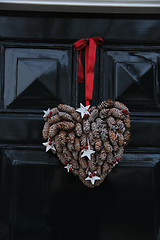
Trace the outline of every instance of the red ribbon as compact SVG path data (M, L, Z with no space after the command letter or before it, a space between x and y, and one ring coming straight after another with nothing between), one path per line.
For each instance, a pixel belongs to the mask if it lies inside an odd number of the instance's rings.
M82 39L81 39L75 42L73 45L79 52L78 63L78 77L77 82L79 83L83 83L83 67L81 57L83 47L84 49L85 47L85 96L86 106L89 105L90 101L91 100L92 100L93 91L94 73L94 68L96 53L96 49L97 45L101 45L103 43L103 39L100 37L92 37L94 38Z

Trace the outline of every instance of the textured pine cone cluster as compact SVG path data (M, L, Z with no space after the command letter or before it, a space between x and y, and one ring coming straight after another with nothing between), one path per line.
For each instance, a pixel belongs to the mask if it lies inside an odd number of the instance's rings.
M88 187L92 188L101 184L107 175L119 161L122 157L124 149L130 138L130 131L129 133L130 123L129 110L124 104L117 101L113 101L109 99L99 104L97 108L94 106L89 109L89 115L82 119L80 114L73 107L63 104L58 105L58 107L51 109L49 116L44 118L45 122L43 130L43 138L46 140L51 139L55 146L57 155L62 163L65 165L69 164L73 167L69 168L74 174L79 176L80 180ZM91 150L95 151L95 153L91 155L91 161L86 157L81 157L81 151L89 143ZM95 171L100 180L96 180L94 185L89 181L85 180L88 176L88 172L94 173Z

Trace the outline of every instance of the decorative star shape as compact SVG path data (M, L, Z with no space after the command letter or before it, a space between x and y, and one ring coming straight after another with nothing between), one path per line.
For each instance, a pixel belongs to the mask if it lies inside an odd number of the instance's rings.
M96 176L97 175L93 176L91 172L88 172L88 177L84 180L91 181L91 182L93 186L96 180L100 180L100 177ZM92 175L92 177L89 177L89 175ZM95 173L96 173L96 172L95 171Z
M67 172L70 172L70 167L72 170L72 165L68 163L64 168L68 169L67 170Z
M80 103L80 108L76 109L76 111L81 113L81 116L83 119L84 115L89 114L90 115L89 111L88 110L90 106L91 105L89 105L85 107L84 107L82 103Z
M82 153L81 157L83 157L87 156L90 161L91 159L91 154L95 153L96 152L90 149L90 145L88 143L88 149L85 149L85 148L80 152Z
M42 143L46 148L46 152L50 150L51 149L55 151L56 151L53 140L51 145L49 144L50 142L49 140L48 142Z
M49 114L51 110L50 109L49 107L47 111L43 110L44 113L43 117L47 117Z

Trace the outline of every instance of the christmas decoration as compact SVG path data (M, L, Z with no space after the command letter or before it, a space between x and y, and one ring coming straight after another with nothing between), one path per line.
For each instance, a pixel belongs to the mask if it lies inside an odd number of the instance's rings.
M80 180L87 186L91 188L98 186L103 182L105 178L119 162L122 157L124 149L128 142L130 137L129 129L130 125L130 116L123 111L124 109L129 113L128 108L122 103L115 101L109 99L109 100L104 101L97 106L92 107L88 110L89 114L88 118L81 117L81 112L77 112L75 109L64 104L58 105L58 108L54 108L50 110L52 113L52 117L57 115L60 116L67 114L67 118L61 118L61 120L57 122L51 123L49 118L44 115L45 123L43 133L43 138L48 141L42 145L46 146L46 151L50 150L59 157L60 161L65 165L67 172L71 172L75 175L79 176ZM72 117L74 113L78 114L77 120ZM88 126L86 131L86 121ZM70 117L71 121L67 121ZM101 114L105 112L106 114Z
M109 99L100 103L98 106L90 106L90 101L92 100L94 73L94 67L97 45L101 45L104 41L99 37L92 37L94 38L82 39L74 43L74 47L79 51L79 55L78 59L79 63L78 74L78 83L83 83L83 68L81 58L82 49L85 47L85 97L86 107L80 102L80 108L76 109L70 106L64 104L60 104L56 107L52 109L44 110L44 116L43 116L45 123L42 133L44 139L48 141L43 144L47 151L51 149L52 152L57 155L60 160L65 166L68 173L71 172L75 175L88 187L93 188L100 185L106 177L119 162L123 155L125 145L127 145L130 138L130 131L129 133L130 123L129 110L123 103Z

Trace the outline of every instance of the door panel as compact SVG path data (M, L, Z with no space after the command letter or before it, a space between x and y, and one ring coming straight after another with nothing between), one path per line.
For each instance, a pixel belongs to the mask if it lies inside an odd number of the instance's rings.
M87 239L91 238L97 240L159 240L159 221L160 213L159 209L160 157L160 94L159 81L160 31L159 27L160 21L159 16L143 15L118 15L43 13L0 12L1 70L0 78L1 82L0 139L0 240L41 240ZM88 189L73 175L67 174L57 157L46 151L42 145L43 109L54 107L61 103L68 104L77 107L80 102L84 103L84 84L77 84L78 55L72 44L79 38L100 35L104 39L104 43L101 47L97 47L93 98L92 105L96 104L108 98L121 101L128 106L131 112L131 140L120 163L99 187L95 189ZM84 51L82 57L84 61Z

